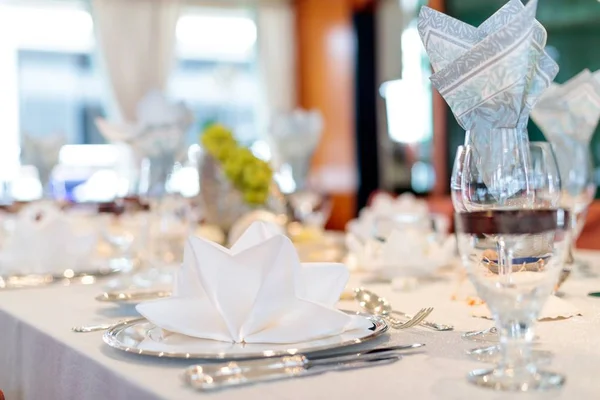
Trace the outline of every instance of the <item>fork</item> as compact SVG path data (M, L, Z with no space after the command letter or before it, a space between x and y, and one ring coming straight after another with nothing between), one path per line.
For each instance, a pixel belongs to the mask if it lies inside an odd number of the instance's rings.
M400 321L394 318L388 314L382 314L381 316L385 318L385 320L389 323L392 328L397 329L406 329L417 325L430 315L434 308L429 307L427 308L423 308L413 316L409 318L409 320L405 322Z

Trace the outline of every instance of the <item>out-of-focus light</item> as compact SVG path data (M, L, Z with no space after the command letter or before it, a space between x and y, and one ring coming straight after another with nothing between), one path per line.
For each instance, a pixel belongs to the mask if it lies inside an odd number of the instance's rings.
M207 56L216 54L231 55L247 55L257 41L257 28L255 23L251 18L239 16L197 15L184 15L179 18L176 29L176 35L180 51L186 54Z
M64 165L75 166L83 166L88 167L92 166L99 167L113 167L119 160L119 150L113 145L66 145L61 148L59 155L59 162Z
M11 184L11 198L18 201L29 201L36 200L42 197L43 193L43 188L40 182L38 172L34 166L24 165L20 169L16 177Z
M23 6L13 7L5 6L1 11L3 15L2 22L7 32L11 32L11 37L15 40L18 47L44 50L61 51L89 51L93 44L93 21L90 13L82 9L53 5L32 7Z
M266 141L261 140L257 140L252 144L251 148L250 148L253 154L258 158L265 161L270 161L272 157L272 155L270 147Z
M391 139L400 143L417 143L427 139L431 132L431 119L427 96L419 82L415 82L403 80L394 80L383 83L380 88L380 94L385 99L388 127L388 132Z
M113 200L118 194L120 179L117 173L112 170L101 170L96 172L85 182L77 186L73 191L73 197L78 202L107 201Z
M171 193L177 193L184 197L193 197L198 195L200 187L199 184L199 176L197 168L189 166L180 168L175 172L174 172L167 184L167 191Z

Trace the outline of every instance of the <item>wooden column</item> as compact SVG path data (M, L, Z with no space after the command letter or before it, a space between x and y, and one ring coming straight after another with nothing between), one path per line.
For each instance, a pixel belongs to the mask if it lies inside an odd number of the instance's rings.
M447 129L447 106L444 99L434 88L433 91L433 163L436 179L432 194L435 196L443 196L449 194L449 183L450 177L448 169L448 152ZM445 0L429 0L428 6L438 11L445 12Z
M313 160L311 175L322 189L332 195L333 207L329 228L336 229L343 229L347 221L354 216L357 168L356 164L353 108L354 110L354 41L352 25L352 15L354 4L352 0L295 0L297 39L298 106L308 109L315 108L322 112L325 124L322 138Z

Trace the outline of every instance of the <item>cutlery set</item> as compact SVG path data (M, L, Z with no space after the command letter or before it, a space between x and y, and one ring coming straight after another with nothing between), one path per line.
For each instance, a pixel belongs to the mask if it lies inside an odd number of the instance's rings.
M321 354L316 353L304 354L299 353L282 356L272 356L263 358L193 365L185 370L183 378L191 387L203 391L210 391L290 378L316 375L329 372L388 365L399 361L403 352L417 349L426 346L416 342L416 344L390 346L373 349ZM434 308L421 308L414 316L393 309L390 303L385 299L372 292L362 288L356 288L353 293L353 297L365 312L383 319L391 328L400 330L420 326L436 331L453 331L453 326L441 324L426 320ZM134 322L144 319L138 317L112 323L78 326L72 328L73 332L81 333L110 330L120 325ZM169 296L166 292L161 292L161 297ZM392 314L399 316L402 320L395 318ZM131 299L119 298L126 301Z
M339 371L391 364L401 359L401 351L417 349L424 346L423 344L393 346L368 350L316 356L293 355L284 357L276 357L254 360L214 364L195 365L188 368L183 375L184 380L194 388L205 391L215 390L283 379L321 374L326 372Z

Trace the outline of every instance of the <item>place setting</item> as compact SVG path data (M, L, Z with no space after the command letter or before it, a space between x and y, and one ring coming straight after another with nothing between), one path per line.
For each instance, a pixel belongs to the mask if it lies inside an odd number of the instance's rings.
M600 203L598 199L598 130L600 118L600 59L594 52L600 4L550 4L535 0L506 0L499 4L452 0L419 2L256 2L222 5L199 2L94 0L89 4L40 0L30 4L0 4L0 29L12 40L0 43L8 67L0 70L6 114L0 140L0 397L8 399L194 399L209 395L217 399L457 398L503 399L524 396L576 399L600 398L594 375L600 366Z

